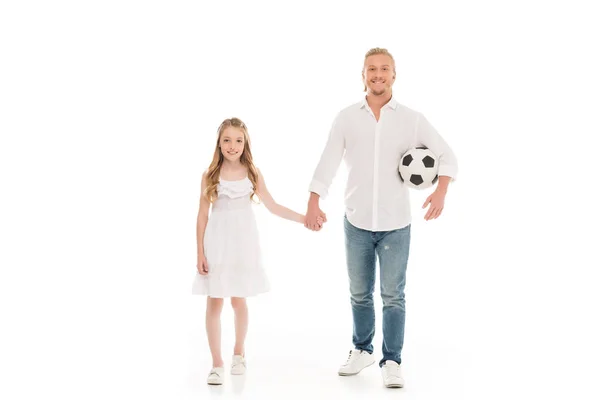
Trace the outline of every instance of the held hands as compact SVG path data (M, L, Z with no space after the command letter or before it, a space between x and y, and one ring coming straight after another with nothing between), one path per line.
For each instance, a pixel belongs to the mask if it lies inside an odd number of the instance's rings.
M200 275L207 275L208 273L208 264L205 256L203 255L198 255L197 269Z
M326 214L317 206L309 206L305 218L304 222L304 226L309 229L313 231L319 231L322 227L325 222L327 222Z
M322 227L325 221L324 218L319 215L317 218L317 224L320 226L318 227Z
M446 191L438 189L436 189L432 194L428 196L424 203L422 207L424 210L429 204L429 209L426 214L424 218L426 221L438 218L441 214L444 207L444 203Z
M322 217L319 215L317 218L316 223L316 227L317 228L313 229L308 225L306 217L305 218L304 224L307 228L315 231L319 231L322 227L323 225L326 220Z

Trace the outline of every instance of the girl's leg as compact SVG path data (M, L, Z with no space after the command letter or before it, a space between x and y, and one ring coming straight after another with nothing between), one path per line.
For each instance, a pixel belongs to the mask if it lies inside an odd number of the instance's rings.
M248 310L246 300L245 298L232 297L231 302L234 312L235 320L235 324L236 340L234 348L234 355L245 355L245 340L248 329Z
M221 354L221 325L220 318L223 305L223 298L217 298L207 297L206 322L206 328L209 345L213 361L213 367L223 367L223 360Z

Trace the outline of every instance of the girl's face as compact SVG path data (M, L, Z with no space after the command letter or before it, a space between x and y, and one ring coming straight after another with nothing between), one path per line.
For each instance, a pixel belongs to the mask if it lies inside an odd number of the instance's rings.
M226 160L234 162L239 160L243 152L245 143L244 135L243 131L238 128L229 126L225 129L222 134L219 143L220 148L222 153Z

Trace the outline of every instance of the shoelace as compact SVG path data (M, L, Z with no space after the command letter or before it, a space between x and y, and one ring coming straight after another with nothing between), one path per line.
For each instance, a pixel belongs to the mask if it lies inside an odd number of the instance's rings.
M239 365L243 365L245 368L245 359L243 358L235 358L233 362L232 363L232 368L235 367Z
M348 365L349 364L351 359L352 359L353 351L351 351L353 350L349 351L349 355L345 363L345 365ZM357 351L356 352L357 354L361 354Z

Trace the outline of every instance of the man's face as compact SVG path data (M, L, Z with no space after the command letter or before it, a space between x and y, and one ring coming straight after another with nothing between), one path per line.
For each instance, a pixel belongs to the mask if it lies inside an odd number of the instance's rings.
M392 60L388 55L382 54L377 54L368 57L365 62L363 73L363 81L367 89L367 93L379 96L385 95L391 93L391 88L395 80L394 64Z

